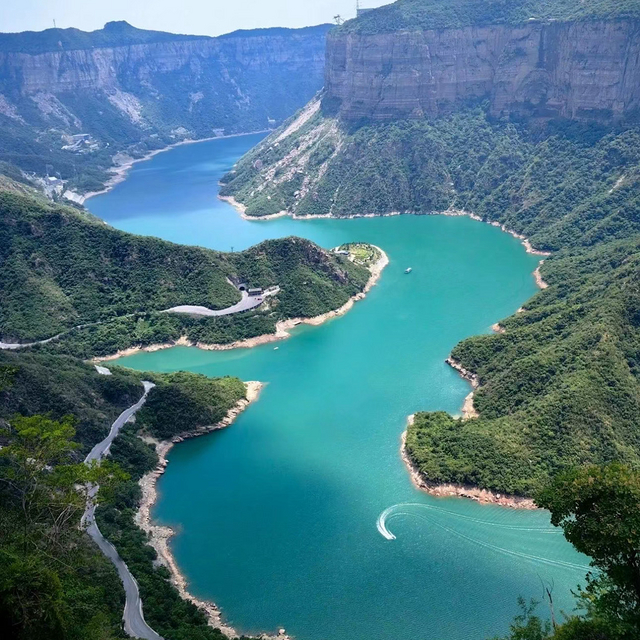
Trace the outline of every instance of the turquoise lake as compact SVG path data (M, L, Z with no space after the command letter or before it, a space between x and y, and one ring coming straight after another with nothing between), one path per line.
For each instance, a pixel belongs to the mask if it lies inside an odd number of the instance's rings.
M217 602L228 622L243 632L274 631L281 626L300 640L479 640L505 631L517 611L517 597L542 599L541 581L553 583L556 608L572 610L571 590L583 580L589 560L575 552L549 523L546 512L513 511L463 500L433 498L414 488L398 453L408 414L421 410L445 410L457 414L470 387L443 362L460 339L488 331L493 323L513 312L537 290L532 275L537 262L515 239L493 227L464 218L404 216L347 220L246 221L216 197L218 178L263 136L255 135L180 146L134 166L127 180L106 194L88 200L87 207L116 228L221 250L240 250L265 239L293 235L304 236L327 248L349 241L367 241L384 248L391 260L378 285L346 315L317 327L298 327L288 340L251 349L212 353L183 347L120 359L118 364L142 370L169 371L184 369L213 376L232 375L267 383L262 395L229 429L183 443L171 450L169 468L159 483L160 499L153 512L156 520L177 530L171 546L194 594ZM386 525L397 538L389 541L378 532L377 519L386 508L408 503L392 511Z

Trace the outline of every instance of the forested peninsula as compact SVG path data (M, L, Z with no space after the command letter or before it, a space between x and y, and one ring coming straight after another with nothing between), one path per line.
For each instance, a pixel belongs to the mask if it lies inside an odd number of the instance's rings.
M565 119L493 118L484 104L435 119L407 119L390 122L347 122L332 115L317 101L294 117L242 159L224 181L223 193L246 205L246 216L263 216L284 210L298 217L325 215L340 217L402 213L468 213L528 239L535 250L551 253L540 272L548 287L526 302L517 314L500 322L501 333L468 339L453 349L453 358L476 376L480 387L473 398L478 419L456 419L444 414L418 414L407 435L407 452L429 482L466 484L517 496L530 496L556 473L580 464L617 461L640 465L640 440L636 422L640 411L639 356L640 129L632 117L617 121L572 121Z
M124 349L175 342L182 338L195 343L224 345L275 332L277 323L290 318L312 318L336 310L363 291L370 277L369 269L346 256L330 252L297 237L266 241L246 251L226 254L196 247L181 246L153 238L144 238L114 230L85 211L43 203L14 193L0 193L0 257L4 266L0 274L0 292L4 301L0 313L0 339L6 343L27 343L59 336L56 340L37 346L38 350L87 358L110 355ZM263 288L279 287L280 291L254 310L220 317L208 317L161 312L181 304L221 309L237 303L241 297L238 285Z

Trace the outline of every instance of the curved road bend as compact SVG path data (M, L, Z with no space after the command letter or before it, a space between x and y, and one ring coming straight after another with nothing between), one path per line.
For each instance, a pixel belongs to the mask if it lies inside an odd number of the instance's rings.
M163 313L182 313L208 317L229 315L253 309L261 305L266 297L276 295L280 290L279 286L265 292L260 296L249 296L247 292L243 290L241 301L236 304L221 310L213 310L203 306L185 305L174 307L160 312ZM0 340L0 350L17 350L51 342L74 330L100 325L104 321L99 321L70 328L66 331L44 340L27 343L5 343ZM133 316L136 314L128 314L120 318Z
M246 311L256 308L261 305L266 297L276 295L280 290L279 286L273 289L266 291L260 296L251 296L245 291L241 292L242 296L241 301L236 304L221 310L213 310L203 306L185 305L177 306L163 311L163 313L181 313L201 316L214 317L229 315Z
M5 343L0 340L0 350L16 350L20 349L48 343L58 339L72 331L102 324L104 321L98 321L75 326L51 337L46 339L29 343ZM120 316L120 318L130 317L136 314L128 314L124 316Z
M98 486L90 488L87 506L81 522L86 526L86 531L96 543L105 556L110 559L115 566L125 589L126 599L123 618L125 632L131 637L147 640L164 640L145 621L137 582L115 548L102 535L95 521L94 513L95 509L92 499L98 491ZM150 391L155 385L150 382L144 381L144 394L140 400L121 414L113 424L107 437L95 446L87 456L85 460L87 464L94 460L98 462L108 454L113 441L117 436L120 430L126 423L144 404Z

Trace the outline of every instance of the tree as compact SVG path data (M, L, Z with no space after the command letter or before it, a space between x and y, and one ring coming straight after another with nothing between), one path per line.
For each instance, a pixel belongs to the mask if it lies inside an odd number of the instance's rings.
M69 416L57 422L46 416L37 415L29 417L15 416L5 430L11 442L0 451L0 631L1 637L51 640L68 637L68 626L73 615L63 586L62 575L71 583L75 572L86 559L84 539L79 527L81 514L86 507L88 494L92 486L99 484L98 498L103 499L125 475L115 464L109 462L87 465L76 461L78 445L73 442L75 420Z
M520 596L518 603L522 612L516 617L510 627L510 634L503 640L546 640L550 638L551 628L551 624L533 615L538 603L533 600L528 603ZM499 637L493 640L501 640Z
M567 539L579 551L591 557L593 567L599 571L587 575L587 588L579 594L592 622L590 633L595 633L594 626L606 626L608 637L637 638L640 632L640 473L616 463L606 466L590 466L566 472L560 475L538 494L536 500L538 505L551 511L551 523L562 528Z
M537 505L550 511L552 524L562 528L566 538L579 551L590 556L592 566L598 571L587 574L587 588L578 590L579 603L584 611L583 615L570 617L562 625L552 626L534 615L535 603L527 604L520 598L522 614L515 619L505 640L637 640L640 636L640 473L616 463L604 466L586 466L560 474L536 496Z
M69 416L57 421L45 416L38 415L30 417L16 416L5 431L12 441L0 451L0 482L4 484L8 492L7 496L21 511L24 529L23 540L26 556L26 547L30 544L36 544L52 552L60 543L61 537L85 508L90 485L101 485L96 501L101 499L112 490L113 484L123 478L122 472L114 465L108 462L88 465L74 461L74 454L80 445L71 441L75 434L75 420Z
M4 391L12 386L15 375L18 373L18 368L13 366L4 365L0 365L0 392Z

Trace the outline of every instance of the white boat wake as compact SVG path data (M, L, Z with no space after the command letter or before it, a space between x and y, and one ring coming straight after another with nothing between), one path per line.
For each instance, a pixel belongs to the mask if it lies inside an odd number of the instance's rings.
M434 517L437 512L486 526L509 530L513 530L525 532L535 532L546 535L559 535L562 531L551 527L531 527L512 525L508 525L487 521L457 513L433 506L419 503L400 503L385 509L379 516L376 523L378 532L387 540L396 540L396 536L388 529L388 522L391 518L399 516L409 516L423 520L464 540L482 547L502 554L548 565L569 569L584 571L590 570L590 566L528 554L503 548L466 535L438 522ZM423 513L416 513L411 509L419 509Z
M391 515L393 510L400 505L395 505L388 508L381 513L378 518L376 524L377 528L379 532L385 539L390 540L395 540L396 536L387 529L386 524L387 518Z

